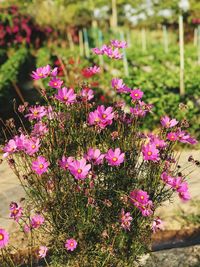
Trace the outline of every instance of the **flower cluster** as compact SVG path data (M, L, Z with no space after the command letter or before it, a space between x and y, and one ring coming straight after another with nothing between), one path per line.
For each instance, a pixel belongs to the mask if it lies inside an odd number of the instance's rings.
M153 213L153 209L152 211L153 205L153 204L151 200L149 200L149 196L147 192L142 190L135 190L130 192L130 199L131 203L141 211L143 216L151 216Z
M124 41L112 40L110 43L110 45L104 45L100 48L93 48L92 51L97 55L105 55L112 59L120 59L122 58L122 54L120 54L119 49L128 47L127 46L127 43Z

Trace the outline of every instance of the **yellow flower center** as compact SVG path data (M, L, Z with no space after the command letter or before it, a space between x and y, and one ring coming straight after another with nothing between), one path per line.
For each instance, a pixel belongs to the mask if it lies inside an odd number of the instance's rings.
M57 82L54 82L54 86L57 86Z
M44 167L43 163L42 165L41 163L39 166L40 169L43 169Z
M99 118L95 118L95 122L99 122L101 120Z
M114 157L112 158L113 162L115 162L119 159L116 157Z
M34 145L32 145L32 149L33 149L37 146Z
M65 96L62 98L66 101L69 99L67 98L69 97Z
M41 77L44 75L41 73L37 74Z
M65 167L68 168L68 164L66 164Z
M11 212L15 215L18 214L19 211L16 209Z
M144 196L139 197L143 200L144 198Z
M101 116L105 119L107 116L108 115L104 114Z
M71 241L70 246L73 247L74 245L73 241L72 243Z
M171 135L171 139L175 139L175 136L173 135Z
M135 95L136 98L138 95L138 93L133 94Z
M79 174L82 173L82 169L78 169L77 171Z
M153 154L151 153L153 152L149 151L147 152L148 156L151 156Z
M0 241L4 239L4 235L2 234L0 234Z

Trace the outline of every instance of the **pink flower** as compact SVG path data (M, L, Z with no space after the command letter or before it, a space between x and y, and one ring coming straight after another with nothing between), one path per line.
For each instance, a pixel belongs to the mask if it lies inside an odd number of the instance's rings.
M102 129L104 129L107 125L111 125L113 120L114 116L113 108L112 107L104 108L106 107L102 105L97 107L97 110L94 111L89 113L88 121L90 125L97 125Z
M163 221L158 217L154 219L152 224L152 228L153 232L154 233L161 229L162 229L163 225Z
M133 100L140 100L143 96L144 93L139 89L134 89L136 90L132 90L130 95Z
M44 224L45 219L44 218L42 215L38 214L34 215L31 219L31 223L30 221L31 224L31 227L34 229L38 228L43 224Z
M63 81L55 77L54 77L49 81L49 85L50 87L58 89L61 88L61 87L63 83Z
M140 204L145 205L147 204L149 200L149 196L147 192L142 190L133 190L135 191L131 191L130 194L130 199L133 204L134 204L137 208Z
M15 141L17 146L17 150L20 150L18 151L23 150L26 148L24 147L26 142L27 142L28 139L27 136L26 136L23 134L19 135L21 136L15 136Z
M74 251L76 249L77 245L77 241L74 239L67 239L65 243L65 248L69 251Z
M94 98L94 94L93 90L88 88L84 88L81 92L81 95L84 101L89 101Z
M84 158L80 160L75 160L69 164L69 169L71 173L75 178L76 179L85 179L87 177L88 173L91 168L91 164L86 164L86 160Z
M130 193L130 200L133 204L136 207L141 211L143 216L151 216L153 213L152 209L153 205L153 204L151 200L149 200L149 196L146 191L140 190L135 190L131 192Z
M121 212L120 217L121 227L125 229L125 230L129 230L130 232L130 228L131 222L133 219L131 215L130 216L130 212L125 213L124 209L122 209Z
M129 88L124 84L122 79L114 78L113 78L111 82L112 87L119 93L127 93L129 90Z
M167 134L167 139L171 141L176 141L178 138L178 136L176 132L171 132Z
M70 164L74 161L74 158L72 157L68 157L68 158L64 156L62 156L62 158L59 162L60 167L64 170L67 170L68 169Z
M40 146L40 142L39 138L35 139L37 138L33 138L31 139L27 139L24 144L24 148L26 153L29 155L33 155L34 153L38 152Z
M18 203L12 202L10 205L10 218L13 218L17 223L22 216L23 212L23 211L22 207L17 204Z
M33 170L39 175L43 174L43 173L47 172L48 167L50 164L43 156L39 156L36 161L33 161L32 164L32 170Z
M187 133L183 131L179 130L177 133L178 139L180 142L185 143L186 143L194 145L198 143L198 141L194 138L191 137L190 134Z
M166 128L170 128L176 126L178 123L179 122L175 119L171 119L167 116L165 116L161 118L161 122L162 126Z
M144 159L145 160L158 161L160 159L159 156L159 150L157 149L155 144L154 143L151 143L147 144L148 145L142 147L142 151Z
M29 109L30 113L24 116L27 117L28 117L28 118L30 121L35 119L38 120L39 120L47 114L46 110L44 106L33 106L35 107L30 107Z
M98 48L92 48L93 53L97 55L103 55L103 50Z
M111 39L111 43L110 41L111 45L112 45L116 48L126 48L127 46L127 42L126 41L112 40Z
M4 152L3 157L6 157L11 154L15 152L16 152L17 148L17 147L16 143L14 139L10 139L8 143L7 143L3 149Z
M105 154L101 154L100 150L99 149L89 148L88 152L86 152L88 153L84 155L85 159L89 161L90 162L94 163L96 165L102 164L103 162L103 160L105 156Z
M107 160L109 165L114 166L118 166L122 163L124 162L125 153L121 153L121 152L120 148L116 148L115 150L109 149L105 156L106 160Z
M153 134L148 134L149 140L150 138L150 143L154 143L156 146L156 148L163 148L167 146L166 142L165 141L161 139L157 136Z
M51 72L51 76L54 77L56 77L58 73L58 67L55 67Z
M170 185L172 183L173 177L171 177L171 176L166 173L168 172L164 172L161 174L161 178L166 184Z
M51 69L52 68L48 65L45 65L47 66L37 68L35 72L34 70L31 75L31 76L34 80L38 80L39 79L48 77L50 73Z
M58 89L58 94L54 96L56 97L56 98L67 105L67 104L71 104L75 102L76 100L76 94L75 94L73 89L72 88L68 89L66 87L62 87L64 88Z
M40 246L39 249L38 253L40 258L45 258L48 250L49 249L45 246Z
M48 132L48 128L47 128L46 124L40 121L39 122L35 124L33 129L32 131L32 135L38 136L42 136L46 134Z
M4 229L0 229L0 249L4 248L6 245L7 247L7 245L9 241L9 235Z

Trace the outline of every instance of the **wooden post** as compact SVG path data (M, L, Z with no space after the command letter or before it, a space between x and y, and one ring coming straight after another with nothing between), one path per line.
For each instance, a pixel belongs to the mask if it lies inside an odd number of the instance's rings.
M127 62L126 50L124 49L122 49L123 53L123 61L124 69L124 73L126 77L129 77L128 60ZM120 36L122 41L124 41L125 40L124 35L124 33L122 32L120 32Z
M101 48L103 44L103 38L102 31L98 29L98 47ZM104 62L103 57L102 55L99 55L99 62L100 66L104 67L102 66L104 66Z
M200 66L200 25L198 25L197 34L197 43L198 57L198 63Z
M84 56L84 50L83 41L83 37L82 30L79 30L79 46L80 56Z
M180 56L180 94L182 97L185 93L184 80L184 37L183 20L183 16L181 15L179 15L179 40Z
M193 42L194 46L197 46L198 44L198 28L195 28L194 31L194 37Z
M117 5L116 0L112 0L112 25L111 26L115 29L116 29L118 25L117 12Z
M87 30L85 27L83 30L84 42L85 54L88 59L90 55L89 46L89 42L88 37Z
M164 25L162 26L163 30L163 41L164 49L165 53L168 53L169 50L168 45L168 36L167 29L166 25Z
M143 52L146 52L147 48L146 41L146 32L144 28L141 30L141 36L142 48Z
M70 33L70 32L67 31L67 37L69 42L69 46L71 51L74 51L74 45L72 37Z

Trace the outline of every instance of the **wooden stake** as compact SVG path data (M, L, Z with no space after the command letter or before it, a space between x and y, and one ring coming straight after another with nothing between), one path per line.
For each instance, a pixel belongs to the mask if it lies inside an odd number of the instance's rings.
M195 28L194 31L194 38L193 42L194 46L197 46L198 44L198 28Z
M183 17L181 14L179 17L179 40L180 56L180 94L182 97L185 93L184 80L184 36L183 21Z
M79 30L79 46L80 56L84 56L84 50L83 41L83 37L82 30Z
M197 34L197 43L198 57L198 63L200 66L200 25L198 25Z
M83 30L84 42L85 54L88 59L90 55L89 48L89 42L88 37L87 30L85 27Z
M167 29L166 25L164 25L162 26L163 30L163 41L164 49L165 53L168 53L169 50L168 45L168 36Z
M143 52L146 52L147 48L146 41L146 32L144 28L141 30L141 34L142 48Z
M69 42L69 46L71 51L74 51L74 45L72 37L70 33L71 32L67 32L67 37Z
M117 5L116 0L112 0L112 25L111 26L115 29L116 29L118 25L117 10Z

